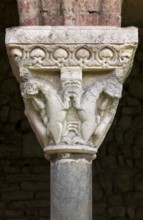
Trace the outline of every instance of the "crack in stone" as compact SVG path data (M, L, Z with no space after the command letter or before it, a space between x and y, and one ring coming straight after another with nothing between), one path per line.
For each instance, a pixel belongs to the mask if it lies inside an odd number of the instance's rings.
M89 14L99 14L99 11L88 11Z

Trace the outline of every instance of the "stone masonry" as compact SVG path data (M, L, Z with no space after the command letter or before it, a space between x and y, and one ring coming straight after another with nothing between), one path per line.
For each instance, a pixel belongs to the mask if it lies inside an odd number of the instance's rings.
M23 25L79 25L88 25L117 26L121 26L121 4L122 0L69 0L65 1L61 0L28 0L22 1L24 0L18 0L18 5L20 16L20 24Z

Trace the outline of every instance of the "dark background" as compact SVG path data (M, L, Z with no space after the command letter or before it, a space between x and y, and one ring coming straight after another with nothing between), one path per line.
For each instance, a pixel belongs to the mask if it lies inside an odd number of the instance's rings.
M136 220L143 220L143 30L143 0L124 0L122 12L122 26L135 26L139 27L139 33L140 37L139 46L137 51L133 68L130 76L124 85L123 97L120 102L116 116L112 126L104 142L99 150L97 158L93 164L93 220L125 220L129 219ZM5 28L14 26L18 26L18 16L16 0L0 0L0 220L45 220L49 219L50 195L50 180L49 176L50 172L49 166L49 162L44 159L42 151L24 115L24 105L19 91L19 87L15 79L12 75L4 44Z

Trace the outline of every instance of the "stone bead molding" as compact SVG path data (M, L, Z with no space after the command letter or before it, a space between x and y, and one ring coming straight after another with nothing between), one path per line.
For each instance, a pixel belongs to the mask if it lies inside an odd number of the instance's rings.
M22 27L7 29L6 38L6 45L13 72L20 84L21 90L25 105L25 113L46 155L62 153L80 153L96 155L97 151L110 127L115 115L119 100L122 93L122 86L130 71L132 66L138 40L138 32L136 28L98 27L90 27L82 26L78 27L58 26L53 27L45 26L29 27Z

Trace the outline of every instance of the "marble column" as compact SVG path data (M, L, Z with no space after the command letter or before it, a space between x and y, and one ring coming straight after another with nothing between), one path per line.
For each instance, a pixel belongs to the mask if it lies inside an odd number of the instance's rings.
M92 220L92 161L93 157L89 155L71 154L67 154L63 155L59 155L51 157L51 220L62 220L66 219L75 220Z

